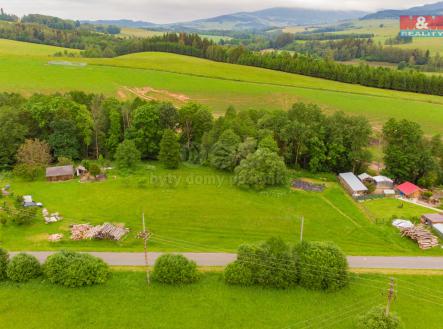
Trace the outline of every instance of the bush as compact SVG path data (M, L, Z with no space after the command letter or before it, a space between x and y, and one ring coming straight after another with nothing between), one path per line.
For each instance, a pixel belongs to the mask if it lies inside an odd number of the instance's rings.
M14 168L13 172L15 176L16 176L28 181L34 181L42 177L43 177L44 170L42 166L38 165L26 164L17 164Z
M185 257L181 255L166 254L158 258L155 264L152 276L153 280L161 283L170 284L187 284L196 282L199 278L199 274L197 270L197 266L195 262L189 260Z
M101 169L100 166L94 163L91 163L89 167L89 173L94 177L95 177L101 173Z
M41 275L41 266L37 259L33 256L25 253L20 253L13 257L11 261L7 264L7 277L11 280L17 282L26 282Z
M400 327L400 321L398 317L394 314L390 314L386 315L384 307L380 306L374 308L364 315L358 318L357 329L396 329Z
M12 222L17 225L27 225L31 223L36 217L37 213L37 208L33 207L23 208L24 207L19 207L19 208L12 210L11 216L12 218Z
M7 266L9 262L9 256L7 251L1 248L0 249L0 281L7 279Z
M60 166L72 165L74 164L72 160L71 159L67 157L64 157L60 156L62 157L58 157L57 161L57 165Z
M104 283L108 278L110 273L108 265L103 260L88 254L84 254L73 252L62 251L48 257L43 267L43 270L45 275L51 283L57 284L68 287L78 287Z
M254 280L253 275L251 268L247 265L239 261L235 261L227 266L224 271L224 276L225 282L232 285L249 286L254 284Z
M283 289L295 285L297 281L297 273L294 259L289 247L284 241L279 238L272 238L267 241L258 245L243 245L239 247L237 261L227 268L225 274L226 283L245 285L250 285L254 284L268 287L281 288Z
M306 288L318 290L337 290L347 285L349 281L348 266L346 257L342 251L333 243L315 242L304 242L295 249L295 255L297 266L300 285Z

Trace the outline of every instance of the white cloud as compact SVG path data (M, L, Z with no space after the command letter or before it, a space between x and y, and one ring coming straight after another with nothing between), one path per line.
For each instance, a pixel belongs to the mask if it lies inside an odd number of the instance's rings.
M422 0L368 0L364 1L354 0L329 1L325 0L269 0L265 1L247 0L8 0L0 4L6 11L20 15L31 13L38 13L76 19L117 19L124 18L151 21L158 23L163 23L192 20L240 11L250 11L278 6L304 7L340 10L356 10L373 11L383 8L405 8L424 4Z

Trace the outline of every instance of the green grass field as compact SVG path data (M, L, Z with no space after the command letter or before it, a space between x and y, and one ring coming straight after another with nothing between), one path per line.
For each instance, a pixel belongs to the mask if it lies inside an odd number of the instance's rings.
M375 306L385 304L388 275L360 275L352 280L350 287L335 293L312 292L299 288L284 290L263 289L255 287L245 288L228 286L223 283L221 274L215 273L205 274L200 282L194 285L177 287L154 284L150 288L146 286L144 272L114 272L109 282L101 286L76 289L63 288L38 280L24 284L0 283L0 316L3 329L54 328L117 328L195 329L206 328L223 329L227 328L246 329L321 328L348 329L355 328L355 318ZM443 320L440 301L443 276L412 276L396 275L397 291L392 310L399 315L405 325L404 329L420 329L439 328Z
M10 182L15 194L24 195L31 194L36 201L43 202L50 212L59 212L65 218L62 222L46 225L41 217L31 226L17 226L11 223L0 228L1 245L10 250L41 250L64 249L87 250L142 251L142 242L135 237L141 229L141 213L145 213L148 227L154 234L150 246L151 250L182 251L234 251L241 243L262 241L272 236L279 236L292 243L298 241L300 233L300 217L305 216L304 235L306 239L335 241L347 254L358 255L437 255L443 252L437 248L423 254L411 240L401 238L399 234L389 223L375 224L377 217L372 217L358 204L349 197L335 181L329 182L327 190L321 193L294 191L286 187L271 189L261 192L241 190L231 184L232 176L206 168L184 165L180 170L171 172L155 167L144 166L135 174L125 177L117 174L114 180L112 172L108 181L100 183L80 183L76 180L58 183L51 183L42 181L30 183L6 179L0 181L1 187ZM122 242L89 241L70 241L69 225L79 223L100 224L104 222L123 223L132 231ZM59 243L54 244L47 241L48 234L63 233L66 237ZM397 207L393 205L386 205L383 211L395 213Z
M441 132L443 121L443 101L442 97L392 91L347 84L263 69L220 63L179 55L159 53L149 53L135 54L113 59L66 59L90 63L87 67L76 67L47 65L51 55L61 49L54 47L4 40L0 40L0 91L19 92L27 95L37 92L49 93L70 91L75 89L90 92L97 92L124 98L136 95L157 97L172 101L179 105L183 103L177 95L183 95L194 101L208 105L216 112L223 112L230 104L240 109L252 108L287 109L296 101L318 103L327 113L339 110L352 114L359 114L367 116L375 126L380 126L390 117L405 118L417 121L428 134ZM162 91L161 95L127 90L135 88L143 89L147 87Z

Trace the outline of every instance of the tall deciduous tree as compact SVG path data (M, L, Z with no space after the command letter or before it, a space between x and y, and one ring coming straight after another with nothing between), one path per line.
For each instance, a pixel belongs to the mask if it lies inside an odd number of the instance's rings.
M17 153L17 161L21 164L40 166L44 166L48 165L51 161L50 149L48 144L46 142L35 139L34 140L28 139L25 143L21 145Z
M135 145L134 141L130 140L125 140L118 146L116 151L115 158L117 165L120 169L133 169L137 166L141 159L141 155L139 151Z
M4 165L11 165L15 163L16 159L16 154L18 149L23 142L28 131L27 127L21 123L18 111L15 109L7 107L0 108L0 167Z

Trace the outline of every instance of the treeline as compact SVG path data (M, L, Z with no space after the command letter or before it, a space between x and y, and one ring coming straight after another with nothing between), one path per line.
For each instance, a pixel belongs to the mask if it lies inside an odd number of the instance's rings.
M2 7L1 9L0 7L0 21L3 21L14 22L18 21L18 17L15 15L11 14L7 14Z
M280 49L286 47L291 44L295 41L319 41L330 40L353 39L358 39L362 38L365 39L369 39L373 38L373 34L366 33L358 34L354 33L350 34L342 34L322 33L303 32L299 33L279 33L270 43L270 47Z
M375 61L393 63L397 64L401 62L405 62L414 65L424 65L429 63L430 59L430 52L417 49L406 49L395 47L385 47L378 43L374 43L372 39L360 39L352 38L336 41L328 41L324 42L314 41L293 44L286 49L297 51L301 53L320 56L325 58L328 57L334 60L341 61L347 61L355 59L363 59L369 61Z
M17 23L0 26L0 37L10 39L54 45L71 48L83 49L82 55L86 57L112 57L118 55L148 51L157 51L168 52L204 58L216 61L252 66L322 78L326 79L372 87L438 95L443 95L443 77L437 76L430 76L408 70L401 71L380 67L371 67L367 65L353 66L339 63L316 56L305 55L296 53L292 55L284 52L259 53L248 50L241 46L233 47L219 45L205 38L201 38L198 34L174 33L167 33L162 36L147 38L120 38L88 31L74 30L58 30L39 25Z
M81 25L79 21L75 21L51 16L36 14L30 14L22 17L21 22L24 23L31 23L44 25L48 27L53 29L66 30L73 30L77 28Z
M360 173L366 170L372 157L368 149L372 136L371 126L364 117L349 116L339 112L327 117L316 105L296 103L287 111L248 110L239 112L230 107L222 117L214 118L210 110L202 105L189 103L178 109L169 103L139 100L121 102L116 99L80 92L71 92L64 95L34 95L27 99L17 94L0 94L0 166L11 167L26 154L35 152L19 150L24 145L35 143L38 149L49 149L50 155L43 157L46 163L50 157L56 162L67 158L75 161L104 158L112 160L119 157L125 152L124 157L168 161L172 168L177 166L179 159L227 171L235 171L238 185L261 187L283 181L285 167L305 169L314 172L331 172L336 173L348 171ZM431 139L425 138L419 126L413 122L389 120L384 127L386 173L401 181L408 180L429 186L443 183L443 146L440 135Z

